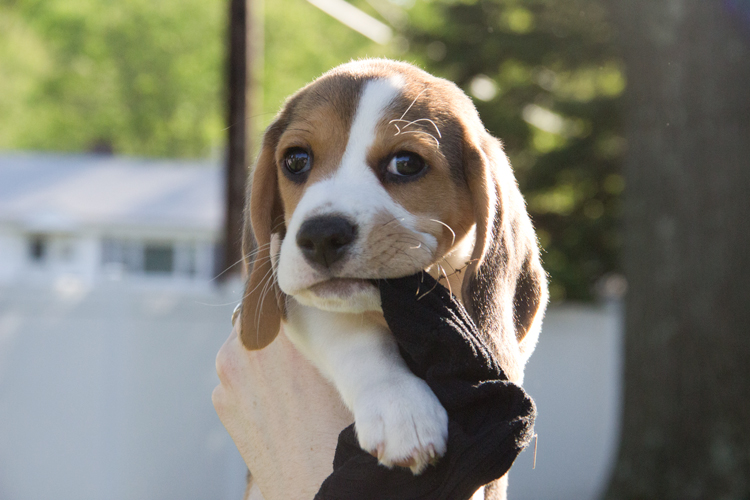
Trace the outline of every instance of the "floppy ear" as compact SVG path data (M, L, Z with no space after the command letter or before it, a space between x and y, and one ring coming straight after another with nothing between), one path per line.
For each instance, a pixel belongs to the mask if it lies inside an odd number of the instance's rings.
M247 279L242 305L240 337L245 347L250 350L258 350L270 344L279 333L281 320L285 313L286 296L279 289L272 266L271 243L272 233L284 233L283 212L278 188L277 175L274 154L281 131L278 121L269 127L264 137L262 148L251 179L248 185L244 217L243 244L243 255L246 266L251 268Z
M474 250L462 284L462 293L464 304L480 330L488 334L510 379L520 381L523 375L523 367L535 346L547 301L547 286L546 275L541 265L537 240L522 197L506 156L499 141L484 131L478 136L465 139L464 158L464 169L471 194L476 224L476 240Z

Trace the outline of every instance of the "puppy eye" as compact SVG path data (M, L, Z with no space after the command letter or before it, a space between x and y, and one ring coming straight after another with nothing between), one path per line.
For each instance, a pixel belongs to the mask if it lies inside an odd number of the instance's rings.
M287 171L293 174L298 175L307 172L311 167L311 160L310 155L306 150L296 147L288 150L283 159L283 164Z
M399 177L410 177L415 176L421 173L427 168L427 164L422 157L414 153L408 152L397 152L390 161L387 167L387 172Z

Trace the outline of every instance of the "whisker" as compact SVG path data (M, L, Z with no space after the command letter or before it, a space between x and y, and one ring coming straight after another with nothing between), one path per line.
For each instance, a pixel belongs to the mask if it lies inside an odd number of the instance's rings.
M260 257L253 259L252 262L255 265L264 263L272 259L272 257L271 255L267 255L269 256Z
M413 106L417 101L422 94L428 90L427 86L426 88L421 91L407 108L401 116L400 119L402 121L408 112Z
M260 286L264 284L264 281L268 278L269 274L274 274L275 272L276 271L272 267L263 277L258 285L250 291L243 295L242 300L243 300L248 297L257 290Z
M455 267L449 262L445 256L440 259L440 261L441 261L451 268L451 276L457 272Z
M243 295L239 300L240 302L251 295L255 290L262 285L270 273L275 273L275 271L272 267L272 269L266 273L260 283L252 290L243 294ZM213 304L195 301L196 304L214 307L219 307L231 305L237 303L237 301L233 301L225 303ZM263 259L257 260L257 262L261 263L271 259L273 257L269 256Z
M196 301L194 301L194 304L205 306L214 307L224 307L232 305L236 305L239 301L233 301L224 303L214 304Z
M454 230L447 224L439 220L435 219L429 219L429 220L437 223L442 225L448 229L451 232L452 236L452 240L451 247L455 244L456 234Z
M391 242L394 244L402 244L411 245L412 242L416 242L418 244L415 246L408 246L408 249L413 250L417 250L421 249L431 255L432 251L423 244L425 243L415 237L410 240L407 236L403 236Z
M255 264L259 265L267 262L272 260L273 256L268 255L261 258L257 258L252 262Z
M427 135L433 139L436 143L436 144L439 148L440 143L438 139L436 137L429 133L425 131L418 130L415 130L411 131L404 131L400 133L407 134L422 134Z
M252 257L258 253L266 246L270 245L270 243L265 245L258 247L248 254L245 255L238 260L234 263L228 266L222 271L218 274L209 280L209 283L214 281L226 273L234 267L246 260L248 257Z
M418 297L417 300L419 300L419 293L421 289L421 284L425 283L424 282L424 270L420 270L420 283L419 283L417 288L416 295Z
M399 129L395 122L406 122L406 125L403 126L404 129L412 125L425 121L431 124L435 129L439 137L442 138L442 134L436 124L432 119L426 118L422 118L410 121L402 119L395 119L390 121L389 123L393 123Z
M452 290L449 278L444 268L438 263L437 265L438 269L446 279L446 285L448 289L450 294L452 295ZM441 277L438 281L440 281Z
M260 316L263 306L265 300L269 292L269 291L273 290L273 286L275 282L276 274L275 270L273 269L272 275L265 280L265 284L261 292L261 298L258 306L256 310L256 344L259 340L258 336L260 328Z
M243 257L239 259L239 260L227 267L221 272L212 278L208 281L210 283L216 280L229 271L234 267L244 261L245 257L243 255Z
M439 130L432 120L425 118L413 121L401 120L392 120L388 123L392 123L397 129L396 137L400 134L424 134L429 136L435 141L437 146L439 147L440 143L438 139L435 136L428 132L423 130L404 130L409 126L415 124L416 122L425 120L433 124L436 129L438 133L438 136L442 138L442 136ZM399 121L407 122L403 129L396 124Z
M418 261L411 255L410 255L402 249L398 249L397 248L396 253L401 255L406 258L410 260L411 264L416 268L421 268L422 263Z
M383 224L383 227L385 227L394 222L399 222L405 220L405 217L395 217L388 222Z
M473 262L477 261L479 259L473 259L463 264L465 265L457 269L454 268L454 271L448 276L452 276L456 274L460 274L461 272L465 271L468 266ZM445 263L448 263L447 259Z
M437 146L439 147L440 143L438 139L430 133L423 131L405 131L406 128L421 122L428 122L434 127L439 137L442 138L442 135L438 127L434 121L428 118L422 118L410 121L404 119L405 117L424 92L428 90L427 86L417 95L400 117L400 118L389 121L389 124L393 124L397 131L396 135L403 133L423 133L432 137L435 141ZM405 123L407 124L403 126L403 128L398 125L398 123Z
M253 250L245 255L244 257L250 259L256 256L262 251L267 248L270 247L270 243L268 243L257 247Z
M433 284L433 287L422 295L417 298L417 300L420 300L436 289L438 285L438 281L437 279L434 286Z

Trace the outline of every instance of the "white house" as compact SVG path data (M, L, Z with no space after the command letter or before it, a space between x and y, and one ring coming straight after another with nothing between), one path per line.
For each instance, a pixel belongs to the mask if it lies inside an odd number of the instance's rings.
M198 285L207 283L215 273L215 253L222 226L222 171L217 162L178 160L153 160L90 154L2 153L0 157L0 285L67 280L89 285L106 280L128 280L143 283Z

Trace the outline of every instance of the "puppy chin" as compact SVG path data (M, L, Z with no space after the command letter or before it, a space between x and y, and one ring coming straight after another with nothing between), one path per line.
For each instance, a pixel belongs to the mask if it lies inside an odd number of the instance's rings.
M381 304L379 291L370 281L361 279L348 279L334 278L309 287L294 294L294 298L303 305L331 312L346 313L362 313L370 311L381 312Z

